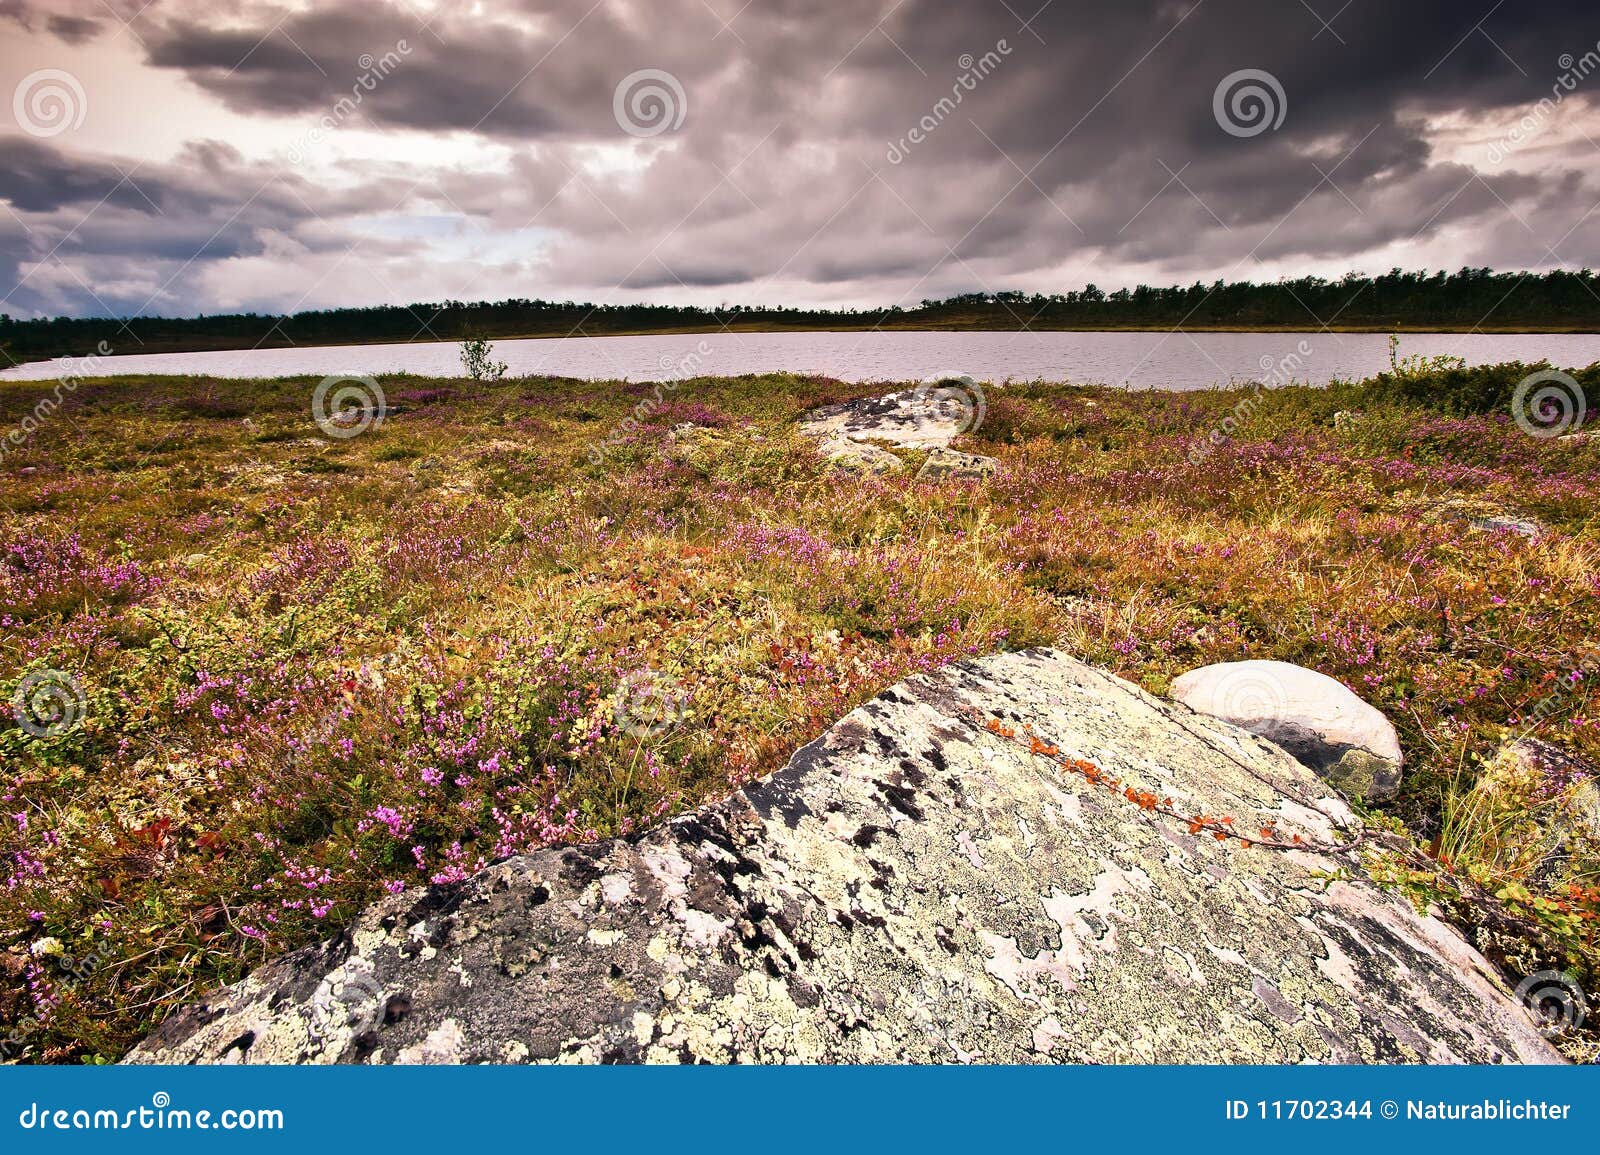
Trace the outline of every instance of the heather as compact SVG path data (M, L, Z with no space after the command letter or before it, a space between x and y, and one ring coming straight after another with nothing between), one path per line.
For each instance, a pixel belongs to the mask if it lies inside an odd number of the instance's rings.
M1593 990L1597 848L1582 833L1548 844L1600 753L1589 675L1600 608L1600 443L1530 437L1505 403L1523 368L1402 374L1333 387L1170 394L1041 383L990 387L986 417L964 445L1003 464L992 481L934 483L832 472L793 425L808 408L862 394L863 387L799 375L684 380L658 403L650 386L558 380L381 380L392 412L367 431L331 437L311 419L312 380L125 379L82 383L32 436L0 458L0 690L58 671L71 723L40 735L0 717L1 1031L31 1061L111 1060L170 1008L280 952L332 933L382 891L458 880L491 861L539 846L635 831L774 769L837 717L908 674L998 649L1054 644L1159 692L1187 668L1250 656L1296 661L1343 680L1395 722L1407 757L1406 787L1373 818L1404 836L1375 863L1393 884L1445 909L1512 975L1569 967ZM1480 781L1503 741L1533 735L1578 761L1486 795ZM16 429L49 388L0 385L0 430ZM1492 519L1534 520L1546 531L1531 538Z

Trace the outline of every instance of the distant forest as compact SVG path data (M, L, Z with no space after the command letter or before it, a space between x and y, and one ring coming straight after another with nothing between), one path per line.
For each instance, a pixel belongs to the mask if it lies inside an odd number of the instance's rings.
M1334 329L1378 331L1465 330L1600 331L1600 277L1593 272L1495 273L1486 268L1465 268L1453 274L1393 271L1374 278L1351 274L1337 280L1310 277L1268 284L1241 282L1104 291L1092 284L1061 294L968 293L907 308L837 310L745 306L597 305L529 299L471 303L459 301L312 311L283 316L250 313L180 318L157 317L16 319L0 314L0 364L95 352L102 344L116 354L222 349L544 336L595 335L732 328L742 331L825 329L1210 329L1233 330Z

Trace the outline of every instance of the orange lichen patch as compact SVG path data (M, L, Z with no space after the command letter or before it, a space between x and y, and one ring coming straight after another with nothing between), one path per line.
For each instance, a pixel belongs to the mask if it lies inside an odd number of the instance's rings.
M1170 817L1184 824L1190 835L1210 833L1216 842L1244 848L1332 850L1309 843L1299 834L1285 838L1272 823L1259 827L1259 837L1249 836L1235 830L1236 822L1233 816L1190 815L1178 809L1172 796L1162 796L1126 783L1090 761L1062 756L1057 745L1038 735L1030 724L1023 724L1023 733L1028 735L1026 742L1017 737L1017 729L991 717L983 723L985 732L1025 745L1031 755L1046 758L1062 769L1081 777L1092 786L1101 787L1145 811Z

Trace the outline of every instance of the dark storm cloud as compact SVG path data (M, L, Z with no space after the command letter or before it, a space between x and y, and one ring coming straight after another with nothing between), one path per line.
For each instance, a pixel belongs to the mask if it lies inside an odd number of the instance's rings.
M757 0L724 29L710 7L696 2L617 5L560 0L499 6L500 18L443 14L426 23L403 3L325 5L243 29L211 30L198 19L140 22L153 66L175 69L240 111L293 113L319 109L360 58L406 40L413 50L403 74L374 94L371 105L388 124L527 135L545 132L608 132L615 80L636 68L665 68L683 81L703 119L730 128L784 119L803 134L831 138L894 133L950 87L960 53L978 54L1005 38L1014 51L986 86L1003 90L989 135L1007 149L1043 150L1069 130L1089 146L1147 140L1194 151L1221 150L1210 98L1217 80L1239 67L1265 68L1284 81L1292 108L1279 147L1329 134L1346 135L1392 117L1399 102L1437 110L1512 107L1546 95L1560 54L1593 48L1600 26L1591 4L1545 0L1512 6L1429 0L1402 5L1355 0L1325 29L1311 7L1254 0L1131 0L1116 4L1052 0L1025 26L1004 4L922 0L866 5L857 0ZM981 155L985 143L966 132L946 146ZM829 100L829 84L868 99ZM1330 17L1339 5L1321 0Z
M0 282L10 287L0 312L34 303L48 313L72 302L87 312L178 312L206 306L190 299L184 277L198 274L214 263L263 255L276 237L305 254L346 251L350 242L339 232L344 222L369 210L374 195L394 196L404 183L375 184L362 191L331 195L292 173L245 161L231 145L218 142L195 142L169 164L118 164L103 160L74 158L49 142L13 137L0 141L0 196L13 208L10 217L0 219ZM361 241L382 255L392 255L393 247Z
M855 61L889 63L881 40L857 46L878 16L854 0L775 0L753 4L725 26L712 6L695 1L621 4L578 0L496 4L488 15L470 15L445 8L428 19L406 1L318 5L316 9L273 20L271 27L213 30L200 15L138 22L153 67L176 70L234 110L253 113L320 113L360 69L358 61L405 45L405 69L370 97L368 112L388 126L436 130L464 130L522 142L547 137L614 137L613 92L619 78L639 69L668 70L705 103L705 114L736 124L795 116L815 97L825 74L856 47Z
M98 206L150 218L145 230L164 219L186 228L200 228L211 222L292 227L316 216L337 217L369 206L364 197L330 196L298 176L269 166L247 163L235 148L224 142L206 141L191 143L177 159L165 164L122 165L105 160L76 158L50 142L13 137L0 142L0 194L20 213L44 213ZM321 206L317 214L309 213L304 201L314 195Z
M74 45L85 43L99 35L104 29L103 23L93 19L81 17L54 15L48 19L47 26L52 33L64 42Z
M251 210L224 231L241 252L273 233L334 237L359 204L433 205L493 239L493 267L527 279L486 289L468 260L451 295L655 296L722 287L729 300L809 286L809 296L904 300L965 289L1115 284L1135 268L1154 279L1260 276L1261 263L1338 262L1360 268L1412 247L1461 263L1538 266L1591 263L1600 252L1592 144L1600 73L1580 80L1550 123L1578 128L1537 141L1537 172L1490 159L1483 145L1539 102L1600 40L1600 18L1591 3L1338 0L1132 0L1128 2L764 0L500 3L487 15L351 0L297 12L244 6L219 25L205 7L155 6L132 20L150 68L179 77L236 114L317 123L387 55L399 63L363 92L351 120L384 132L471 136L510 150L491 172L418 154L415 182L369 164L348 174L338 198L310 186ZM110 159L24 150L0 190L21 215L81 212L120 177ZM669 71L687 94L683 129L638 144L617 127L612 98L622 77L644 68ZM1284 92L1283 123L1256 135L1229 134L1214 115L1213 97L1223 77L1243 69L1266 71ZM206 182L166 173L149 195L168 216L211 223L250 182L251 164L217 159L228 179ZM636 148L634 164L595 163L595 147ZM105 210L137 215L126 189L113 188ZM1469 126L1452 155L1439 124ZM73 246L85 262L98 251L79 236ZM968 87L974 58L989 62Z

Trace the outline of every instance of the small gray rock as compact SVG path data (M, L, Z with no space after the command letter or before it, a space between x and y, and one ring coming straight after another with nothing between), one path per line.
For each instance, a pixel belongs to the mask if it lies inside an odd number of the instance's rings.
M878 474L898 472L905 470L905 464L892 453L868 442L852 440L844 437L830 437L819 444L819 453L837 469L853 472L868 472Z
M1546 532L1543 526L1531 519L1502 514L1474 517L1471 522L1473 528L1488 532L1514 533L1532 539L1538 538Z
M1529 851L1538 850L1542 870L1556 868L1578 851L1591 852L1600 842L1600 769L1546 741L1524 737L1504 743L1486 764L1475 788L1491 808L1511 809L1524 817L1516 828L1527 831Z
M950 478L965 480L981 479L994 473L999 467L998 459L990 457L965 453L945 448L935 448L928 456L915 478L919 481L940 480Z
M1547 531L1540 523L1487 501L1456 498L1436 506L1432 515L1456 521L1465 521L1471 528L1484 532L1514 533L1531 539L1543 536Z
M665 440L670 443L676 443L693 441L702 438L713 438L718 435L712 427L697 424L693 422L682 422L673 426L667 434Z
M1314 670L1279 661L1253 660L1215 664L1190 671L1174 681L1170 696L1198 712L1229 721L1276 743L1348 796L1372 799L1394 794L1401 781L1402 755L1395 729L1382 714L1341 683Z

